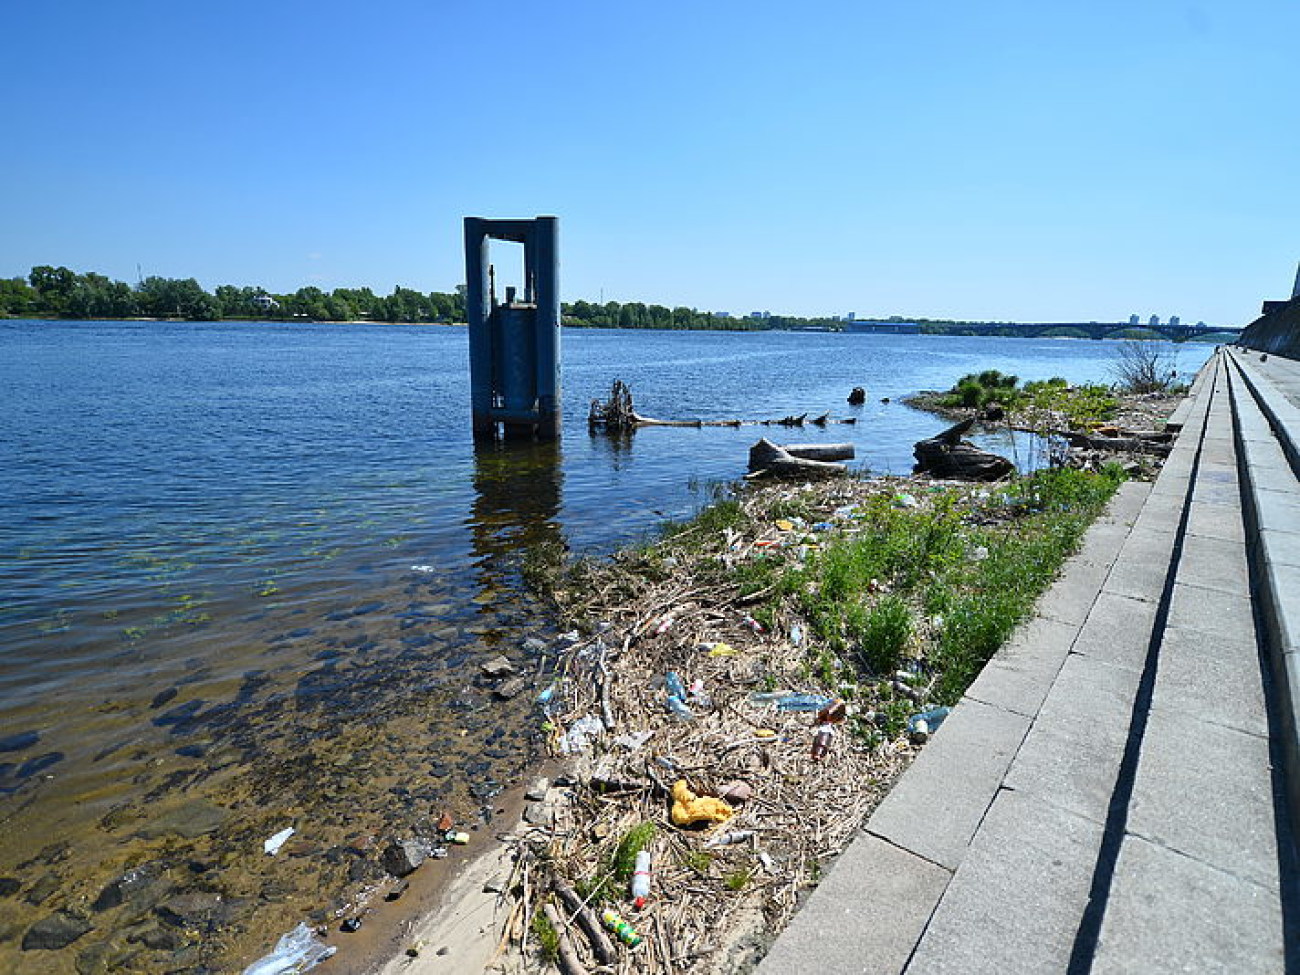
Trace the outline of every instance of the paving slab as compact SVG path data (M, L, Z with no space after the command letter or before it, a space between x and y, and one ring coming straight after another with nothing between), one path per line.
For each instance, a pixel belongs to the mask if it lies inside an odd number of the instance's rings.
M1242 513L1239 506L1209 505L1193 501L1190 506L1188 517L1187 532L1189 536L1216 538L1244 544L1246 536Z
M1177 531L1180 525L1186 488L1184 483L1182 494L1163 494L1149 500L1134 522L1134 530L1173 533Z
M1266 528L1258 532L1258 545L1265 564L1300 566L1300 532L1274 530Z
M1233 875L1276 891L1279 887L1278 852L1272 768L1268 738L1203 720L1193 713L1159 710L1151 712L1142 743L1126 830Z
M1043 617L1035 617L1018 628L1006 645L995 654L966 692L968 698L1031 717L1037 713L1070 650L1078 631L1075 625Z
M1162 596L1176 536L1168 532L1152 531L1144 528L1132 530L1103 586L1103 595L1113 594L1156 603Z
M1100 823L1105 821L1113 793L1120 761L1128 738L1138 677L1134 672L1078 654L1070 654L1004 780L1007 787Z
M1029 717L972 700L962 701L897 782L869 820L866 830L893 844L953 870L961 863L973 836L984 817L1030 725Z
M1100 825L1032 796L1009 790L999 792L964 862L953 877L906 971L920 975L962 975L1065 972L1078 925L1087 902L1094 866L1103 833ZM831 971L814 965L804 971Z
M815 889L756 969L757 975L807 975L811 971L830 973L901 973L952 876L947 870L870 835L858 837L832 867L821 884Z
M1285 968L1283 919L1279 898L1274 892L1143 839L1129 835L1122 844L1091 975L1128 975L1139 971L1147 975L1170 973L1231 973L1281 973Z
M1072 649L1076 653L1139 673L1144 667L1158 608L1154 600L1143 600L1122 594L1103 591L1096 598L1093 610L1075 638ZM1162 569L1158 566L1148 571L1154 576Z
M1063 566L1062 573L1039 600L1036 607L1038 615L1063 622L1079 625L1087 618L1110 570L1110 565L1083 562L1070 558Z
M1252 591L1246 549L1244 543L1189 535L1184 540L1176 577L1178 581L1192 582L1196 585L1248 597Z
M1080 562L1108 565L1113 562L1133 530L1130 524L1120 521L1114 521L1104 524L1095 524L1089 528L1073 558Z
M1300 567L1284 564L1266 562L1264 568L1265 584L1262 588L1261 601L1264 611L1264 621L1275 651L1290 654L1300 652L1300 574Z
M1168 627L1163 634L1153 696L1153 706L1158 709L1196 714L1204 720L1252 734L1265 736L1269 734L1265 689L1270 679L1261 660L1259 646L1252 631L1231 639L1209 635L1194 629Z
M1237 458L1235 439L1228 437L1213 437L1207 436L1202 442L1200 457L1202 464L1213 463L1235 466Z
M1253 506L1254 515L1260 528L1294 532L1300 532L1300 503L1297 502L1297 490L1279 491L1252 487L1250 495Z
M1193 500L1198 502L1237 505L1241 504L1241 492L1235 467L1227 468L1223 465L1204 465L1198 470L1192 496Z
M1174 586L1169 615L1168 625L1199 630L1207 635L1233 639L1241 638L1250 633L1242 622L1251 618L1251 601L1247 597L1177 581Z
M1294 494L1297 489L1296 475L1280 450L1270 451L1258 446L1253 446L1248 449L1247 460L1248 465L1247 474L1252 489L1257 490L1274 491Z
M1151 483L1142 481L1126 481L1118 487L1102 516L1098 520L1098 524L1117 522L1131 525L1142 510L1151 489Z

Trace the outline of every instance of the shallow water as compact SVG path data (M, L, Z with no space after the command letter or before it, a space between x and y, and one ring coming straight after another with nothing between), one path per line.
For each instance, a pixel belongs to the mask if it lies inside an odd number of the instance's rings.
M859 422L798 432L794 439L851 441L870 470L903 473L911 464L911 444L943 425L898 403L902 396L990 367L1032 379L1108 380L1115 342L858 335L565 331L566 420L562 443L474 451L469 434L465 332L459 328L364 325L0 322L0 492L6 509L0 564L0 970L57 972L108 967L238 969L304 917L322 918L372 875L370 841L452 809L463 822L484 823L494 790L520 776L539 748L530 695L494 703L477 665L501 651L530 673L541 661L523 638L554 636L518 578L523 553L545 541L583 552L606 552L709 500L711 485L742 475L749 444L779 428L655 428L621 441L586 434L586 404L619 377L631 384L640 412L665 419L748 420L827 411ZM63 950L20 950L30 925L64 907L83 913L94 928ZM288 824L299 831L279 857L264 856L260 842ZM100 899L106 884L143 865L118 905ZM1210 352L1207 345L1179 348L1179 370L1189 377ZM868 405L850 409L844 400L853 385L868 387Z

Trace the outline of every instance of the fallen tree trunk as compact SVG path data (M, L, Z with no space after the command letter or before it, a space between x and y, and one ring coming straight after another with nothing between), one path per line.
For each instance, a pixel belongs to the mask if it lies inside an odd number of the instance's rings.
M826 444L793 444L785 445L780 448L795 457L808 460L829 461L849 460L854 458L855 454L854 444L849 443L830 443Z
M913 471L945 479L996 481L1011 475L1015 470L1014 465L1004 457L981 449L961 438L974 426L975 419L971 418L955 425L934 437L914 443L914 455L917 461Z
M848 470L844 464L834 463L798 456L789 450L762 438L749 451L749 478L770 477L821 477L845 474ZM840 447L848 446L852 451L851 445L832 445ZM803 445L807 447L817 445Z
M1061 435L1074 447L1114 452L1126 452L1147 453L1164 457L1172 451L1172 443L1138 435L1127 437L1094 436L1065 430Z

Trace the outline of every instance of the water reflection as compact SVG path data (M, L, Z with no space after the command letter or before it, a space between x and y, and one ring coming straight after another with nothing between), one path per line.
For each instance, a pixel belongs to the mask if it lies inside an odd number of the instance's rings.
M522 562L530 556L543 558L567 549L567 540L558 520L562 499L563 472L561 448L559 442L537 443L482 443L475 448L473 485L476 492L467 521L471 534L473 569L482 599L511 584Z
M632 462L632 449L636 434L634 430L623 432L605 432L589 431L589 438L594 451L593 456L603 461L607 459L611 470L617 472L621 471Z

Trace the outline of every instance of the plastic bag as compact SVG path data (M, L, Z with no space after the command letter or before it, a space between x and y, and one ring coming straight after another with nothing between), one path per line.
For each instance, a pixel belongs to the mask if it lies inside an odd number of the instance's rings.
M245 968L242 975L286 975L308 971L321 961L333 955L337 950L336 946L328 945L316 939L312 930L306 923L301 923L294 929L280 938L273 952Z

